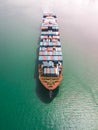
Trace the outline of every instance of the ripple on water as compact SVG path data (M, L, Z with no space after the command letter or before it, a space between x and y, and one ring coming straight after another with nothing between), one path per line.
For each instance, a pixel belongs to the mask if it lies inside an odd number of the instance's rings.
M46 113L43 113L42 123L47 129L66 130L92 130L97 128L97 124L98 116L95 115L98 115L97 107L95 103L94 103L92 98L89 92L84 89L84 86L75 79L70 77L68 87L63 85L65 85L66 84L62 83L63 86L61 86L60 91L56 98L52 101L48 110Z

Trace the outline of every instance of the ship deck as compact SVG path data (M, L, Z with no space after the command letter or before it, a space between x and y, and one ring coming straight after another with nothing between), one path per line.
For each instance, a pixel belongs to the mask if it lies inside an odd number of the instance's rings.
M63 60L61 48L60 37L59 28L58 26L57 19L56 15L49 13L45 14L44 13L42 20L41 31L40 42L39 49L39 53L38 62L39 60L38 67L39 79L42 84L45 88L49 90L53 90L57 88L62 80L62 72Z

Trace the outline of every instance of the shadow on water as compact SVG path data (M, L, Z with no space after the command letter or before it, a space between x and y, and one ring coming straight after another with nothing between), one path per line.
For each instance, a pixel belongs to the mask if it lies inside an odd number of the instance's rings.
M35 66L35 70L34 77L36 80L36 93L40 100L45 103L49 103L55 98L58 93L59 89L59 87L56 89L52 91L52 97L50 98L49 94L49 90L45 89L45 88L41 83L38 78L38 57L39 47L36 51L37 55L36 53L37 57L36 55ZM39 41L40 43L40 40ZM38 44L39 44L39 43L38 42Z

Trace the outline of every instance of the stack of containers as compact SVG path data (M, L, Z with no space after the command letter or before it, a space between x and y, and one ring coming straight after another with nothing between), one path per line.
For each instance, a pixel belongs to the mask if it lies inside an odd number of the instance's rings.
M58 66L58 62L62 62L63 61L62 56L61 46L59 34L59 29L58 25L56 21L56 17L57 16L53 15L51 17L46 15L46 17L45 14L43 17L43 21L41 29L42 30L41 35L41 37L39 38L41 38L39 50L39 59L38 59L41 65L42 63L43 67L43 71L44 75L49 76L58 76L59 74L59 69L55 66L54 68L54 64L57 64Z
M58 68L44 68L44 75L47 76L58 76L59 74Z
M41 55L43 56L39 56L39 60L40 62L44 61L48 61L59 62L59 61L62 62L62 56L51 56L47 55L49 56Z

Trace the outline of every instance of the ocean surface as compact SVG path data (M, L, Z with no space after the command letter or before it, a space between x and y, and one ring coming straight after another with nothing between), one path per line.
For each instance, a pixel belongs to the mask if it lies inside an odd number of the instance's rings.
M96 0L56 0L0 0L0 130L98 130L98 1ZM40 83L38 79L37 68L37 52L40 34L40 28L42 20L43 11L51 11L55 13L58 17L58 22L60 29L62 47L63 57L63 80L59 86L59 88L55 91L52 99L50 100L48 96L48 93Z

